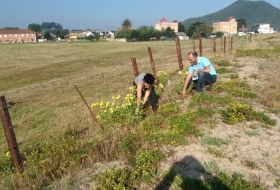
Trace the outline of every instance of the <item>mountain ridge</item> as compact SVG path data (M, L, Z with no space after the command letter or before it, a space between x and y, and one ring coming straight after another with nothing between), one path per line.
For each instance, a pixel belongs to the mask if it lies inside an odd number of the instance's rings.
M236 1L230 5L214 13L209 14L202 16L194 18L190 18L183 21L182 24L186 27L187 27L193 23L198 22L204 22L211 26L212 26L213 22L221 21L225 21L231 16L232 16L236 19L245 19L247 24L246 27L249 28L261 23L269 23L271 28L274 28L274 30L280 30L280 9L277 8L270 4L265 1L257 0L259 1L238 0Z

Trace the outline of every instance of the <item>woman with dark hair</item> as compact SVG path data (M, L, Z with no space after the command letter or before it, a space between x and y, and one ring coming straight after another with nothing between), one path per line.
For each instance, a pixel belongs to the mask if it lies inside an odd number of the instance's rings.
M155 79L153 75L149 73L140 73L134 80L133 85L137 86L136 87L137 103L138 106L143 105L147 102L148 99L148 97L152 107L152 109L155 113L156 112L158 107L158 99L154 89L154 85ZM143 101L141 103L141 100L144 95Z

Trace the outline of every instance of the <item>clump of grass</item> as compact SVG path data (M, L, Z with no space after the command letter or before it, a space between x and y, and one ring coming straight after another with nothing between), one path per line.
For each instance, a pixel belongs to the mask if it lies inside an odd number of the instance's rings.
M259 167L256 162L248 160L247 159L244 163L244 165L252 169L259 169Z
M248 76L251 78L258 79L259 78L258 74L254 73Z
M212 147L208 147L208 151L210 154L220 158L225 158L224 154L220 151Z
M232 71L226 68L222 67L223 68L216 69L216 71L219 75L220 74L232 73Z
M254 136L259 136L260 134L256 131L245 131L245 135L246 134L251 137Z
M218 65L222 67L227 67L231 66L231 63L229 61L225 60L220 60L222 61L214 62L213 63Z
M204 136L204 134L201 138L202 142L207 143L205 144L211 145L218 146L218 147L224 144L229 144L230 141L222 139L222 138L215 137L209 136Z

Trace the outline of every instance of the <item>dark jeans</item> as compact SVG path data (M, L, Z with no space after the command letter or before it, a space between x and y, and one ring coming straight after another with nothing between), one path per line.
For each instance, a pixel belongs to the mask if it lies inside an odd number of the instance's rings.
M149 96L149 101L152 107L152 109L154 112L157 111L158 105L158 98L155 92L154 88L152 88L152 89ZM146 91L145 87L143 90L142 88L142 97L144 97ZM136 86L135 82L133 82L133 85ZM137 94L136 95L137 97Z
M205 85L209 85L215 83L217 79L217 75L212 75L208 73L204 72L199 72L198 75L198 80L194 81L195 84L196 82L196 92L202 92ZM187 87L187 89L192 81L193 80L191 80L190 80L188 85Z

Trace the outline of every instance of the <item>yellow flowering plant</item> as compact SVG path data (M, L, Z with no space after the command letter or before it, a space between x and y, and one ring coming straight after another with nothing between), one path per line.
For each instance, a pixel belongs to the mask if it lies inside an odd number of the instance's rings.
M135 87L130 87L129 89L129 93L127 93L123 98L119 95L113 96L111 101L108 101L102 100L99 102L95 102L91 104L91 106L95 113L97 113L97 119L102 123L108 125L116 125L131 124L135 124L141 121L143 116L144 111L142 107L138 107L136 103Z

